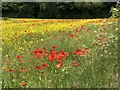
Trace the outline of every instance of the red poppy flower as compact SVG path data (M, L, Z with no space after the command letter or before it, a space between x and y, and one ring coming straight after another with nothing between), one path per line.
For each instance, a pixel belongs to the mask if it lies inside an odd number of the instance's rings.
M75 30L77 33L79 31L77 27Z
M42 52L38 52L37 55L38 57L42 59L43 57Z
M21 67L19 70L18 68L18 72L21 72L22 71Z
M8 71L12 73L14 71L11 69Z
M19 55L16 57L19 59L22 57Z
M56 47L57 46L53 46L51 47L55 49Z
M85 27L83 26L79 27L82 29Z
M40 51L38 52L42 54L44 52L42 50L38 50Z
M53 50L50 50L51 55L52 54L56 54L57 53Z
M53 60L53 56L51 54L49 57L48 55L48 59L51 63Z
M42 68L40 67L37 69L42 70Z
M79 52L75 51L77 52L73 53L77 56L79 55Z
M77 49L79 50L76 50L74 54L76 54L78 56L80 54L83 56L87 55L86 54L85 50Z
M35 54L37 54L39 52L39 48L37 48L32 52Z
M42 65L45 69L47 66L47 64L43 63Z
M85 56L86 54L85 50L83 50L80 52L81 56Z
M27 68L23 68L23 71L26 72L29 70Z
M57 61L60 61L61 59L65 59L67 55L66 54L64 51L60 51L60 52L56 58Z
M57 55L55 51L54 50L50 50L50 56L49 54L48 59L51 63L53 60L54 59L55 59Z
M27 83L23 81L21 84L22 86L26 86L27 84Z
M69 36L72 38L75 36L73 34Z
M9 68L7 66L6 70L9 71Z
M101 43L103 40L103 38L98 38L98 42Z
M72 67L73 66L77 66L79 65L75 62L77 61L73 61Z
M72 54L74 52L69 52L69 54Z
M45 46L43 49L44 50L46 50Z
M20 60L21 63L25 62L25 60Z
M87 48L83 49L88 52L89 52L91 51Z
M37 69L41 70L43 69L39 66L36 66L35 69Z
M41 72L41 75L44 76L44 72Z
M102 22L102 20L99 20L99 22Z
M76 50L74 54L77 56L78 56L81 50L79 49L77 50Z
M41 53L37 53L37 56L41 58L43 58Z
M43 69L39 66L36 66L35 69L37 69L41 70Z
M48 52L45 52L46 57L48 54Z

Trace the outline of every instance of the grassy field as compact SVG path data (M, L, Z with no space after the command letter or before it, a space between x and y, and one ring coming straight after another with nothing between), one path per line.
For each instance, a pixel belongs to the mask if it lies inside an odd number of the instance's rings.
M2 49L0 49L2 52L2 88L21 88L19 87L26 88L117 88L118 86L118 25L118 19L10 19L8 20L2 20Z

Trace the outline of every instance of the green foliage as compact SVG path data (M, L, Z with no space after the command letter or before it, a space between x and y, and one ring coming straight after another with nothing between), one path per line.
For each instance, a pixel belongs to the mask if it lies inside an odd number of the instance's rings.
M12 2L4 2L2 3L2 7L3 15L1 16L12 17L26 17L30 18L28 17L37 18L98 18L102 17L106 18L110 17L110 13L109 12L111 7L115 5L116 3L108 2L109 3L105 2L86 2L86 0L83 1L85 2L33 2L35 3L31 2L16 2L18 3ZM117 15L116 12L115 13L113 9L111 12L113 15L111 16ZM116 4L116 9L118 6Z
M112 13L112 16L110 17L116 18L120 17L119 16L120 5L119 7L120 3L120 2L116 2L118 3L114 6L116 7L111 7L111 9L110 13Z
M103 3L101 2L84 2L78 3L80 2L75 2L75 6L79 9L84 8L94 9L93 8L101 7Z

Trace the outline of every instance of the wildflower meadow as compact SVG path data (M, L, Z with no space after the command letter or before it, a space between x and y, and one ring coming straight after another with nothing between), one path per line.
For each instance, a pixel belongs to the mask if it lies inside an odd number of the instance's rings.
M2 53L2 88L117 88L118 86L118 29L118 19L109 18L109 19L104 18L102 19L14 19L11 18L7 20L2 20L2 48L0 49Z

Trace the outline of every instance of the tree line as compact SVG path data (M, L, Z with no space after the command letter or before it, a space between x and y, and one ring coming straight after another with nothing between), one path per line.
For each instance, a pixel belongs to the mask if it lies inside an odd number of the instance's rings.
M72 18L70 19L77 18L109 18L112 14L111 12L110 14L111 8L112 7L116 7L114 6L118 3L114 2L2 2L2 16L5 17L10 17L15 18L13 17L20 18L49 18L47 19L52 18L60 18L58 19L63 18L67 19Z

